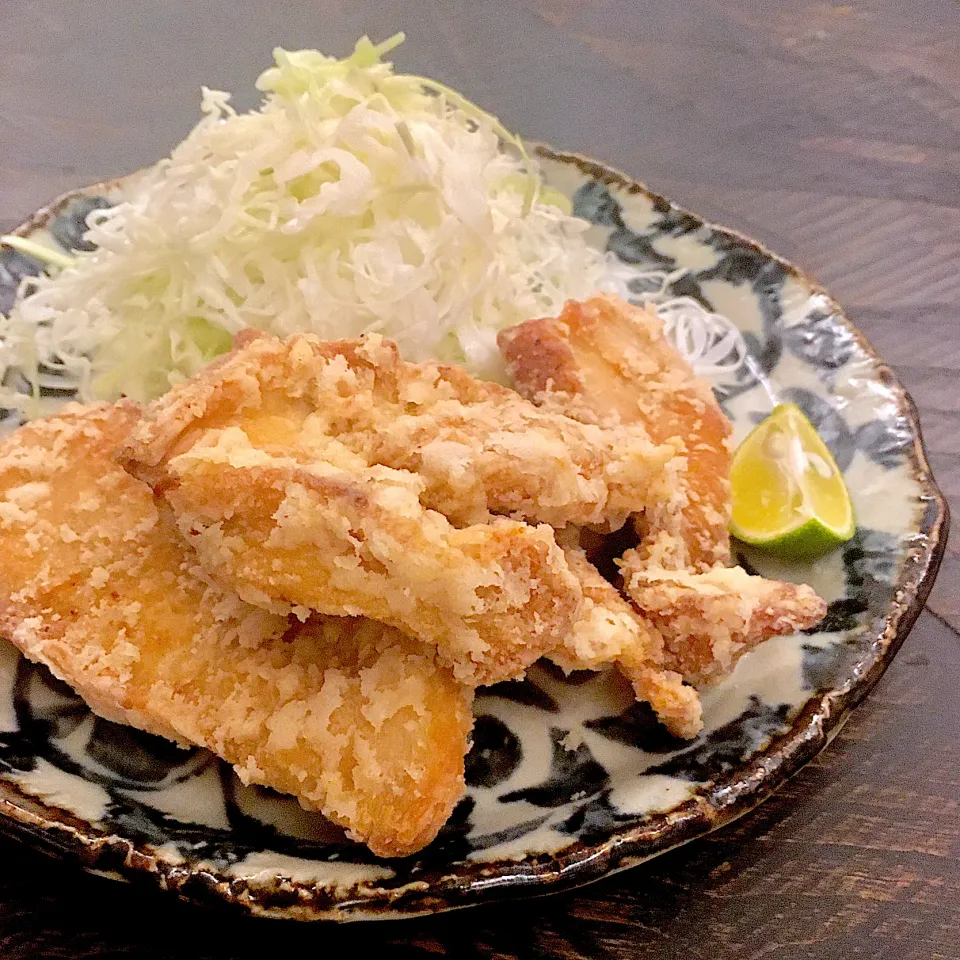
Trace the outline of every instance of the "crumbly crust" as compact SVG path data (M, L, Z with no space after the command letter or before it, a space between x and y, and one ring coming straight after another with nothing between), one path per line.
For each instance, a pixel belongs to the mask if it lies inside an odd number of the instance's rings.
M395 344L376 335L349 341L322 341L305 334L283 340L267 337L249 339L231 355L170 392L150 407L123 454L128 469L155 486L163 484L166 463L201 440L211 430L240 425L257 447L307 463L325 463L357 471L377 465L414 474L422 485L419 498L424 507L440 512L457 526L482 522L494 514L561 527L569 523L620 526L638 505L647 502L665 467L676 455L676 443L653 444L642 425L598 427L561 414L545 412L506 387L474 379L460 367L435 363L412 364L401 360Z
M326 470L257 451L238 427L219 432L216 445L195 447L169 462L166 497L205 569L249 602L274 610L279 602L331 614L362 615L388 623L434 644L461 681L477 685L516 677L566 635L581 603L580 586L567 568L551 528L499 518L457 530L440 513L423 509L417 497L418 486L411 475L385 468L349 473Z
M611 296L598 296L584 303L568 303L558 318L532 320L502 332L498 340L519 391L544 408L600 425L641 424L655 443L678 442L679 454L662 472L667 494L651 498L632 519L640 542L619 560L624 590L641 622L661 635L664 645L663 665L699 687L718 680L729 672L741 655L767 638L811 626L821 618L826 607L809 588L748 576L742 569L727 567L731 559L727 529L730 513L730 426L708 386L664 339L662 324L652 311L639 309Z
M660 720L675 736L690 739L702 729L702 707L698 693L693 687L685 684L680 673L667 667L663 638L657 628L638 614L613 585L604 579L578 546L564 546L570 568L580 579L584 597L581 615L561 647L550 658L567 671L598 669L612 662L632 684L637 699L650 704Z
M250 339L226 359L152 405L124 450L123 464L168 499L208 571L256 605L295 604L330 613L350 612L376 618L434 643L464 682L488 683L521 675L528 665L560 643L577 617L582 594L546 524L591 523L615 528L659 490L676 446L652 444L643 426L602 427L540 410L508 388L476 380L456 366L404 363L392 343L374 335L357 341L325 342L304 334L282 341L267 337Z
M471 721L472 690L458 683L430 647L381 624L358 619L312 616L304 623L257 609L209 580L180 536L169 510L146 485L119 468L113 455L140 415L135 405L122 402L113 407L71 408L62 415L25 425L0 445L0 628L29 658L43 663L78 692L98 714L183 743L206 746L235 766L241 778L293 794L307 808L320 810L381 856L410 854L428 843L443 825L463 791L463 767Z
M588 423L642 425L656 444L673 443L679 447L667 496L650 498L636 518L649 562L669 567L702 569L731 560L727 527L729 516L730 424L717 405L709 386L664 339L662 323L652 311L636 308L613 296L598 296L584 303L569 302L558 318L532 320L501 332L499 343L519 391L545 409L562 412Z
M771 637L795 632L814 626L826 614L826 605L809 586L771 580L749 574L741 568L717 566L706 571L678 571L650 566L638 551L626 551L621 562L625 590L647 619L660 630L665 642L665 663L692 684L703 686L716 681L729 673L742 655Z

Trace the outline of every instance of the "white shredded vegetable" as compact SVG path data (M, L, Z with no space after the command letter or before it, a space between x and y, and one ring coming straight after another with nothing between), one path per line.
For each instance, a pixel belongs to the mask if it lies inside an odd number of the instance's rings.
M256 112L236 114L226 93L203 89L201 121L171 155L142 176L123 204L91 215L87 237L96 249L79 253L55 275L33 278L7 321L0 320L0 369L6 405L24 407L23 383L33 395L52 370L83 398L151 400L229 348L233 333L252 326L281 336L306 330L327 338L348 338L376 330L392 337L411 361L433 357L462 363L479 376L500 379L505 375L496 345L496 331L532 317L555 315L567 299L584 299L604 289L628 297L638 270L588 245L583 235L590 225L570 214L567 200L541 187L538 171L519 142L496 119L433 80L397 74L381 58L403 39L400 35L378 46L363 37L352 55L339 61L314 51L275 51L276 64L257 80L265 100ZM712 368L723 364L720 348L730 340L708 324L703 333L674 300L662 313L676 342Z
M653 307L664 324L664 335L681 355L689 362L695 373L711 382L718 393L725 394L745 368L757 379L765 383L766 379L757 366L739 329L725 316L706 310L701 303L689 296L670 296L670 287L687 273L686 267L671 271L653 269L638 273L631 283L631 289L641 288L630 297L633 302Z
M698 302L688 297L677 297L657 305L657 312L663 321L665 334L688 360L697 374L711 379L720 380L734 375L743 364L747 353L746 345L738 330L722 315L706 312Z

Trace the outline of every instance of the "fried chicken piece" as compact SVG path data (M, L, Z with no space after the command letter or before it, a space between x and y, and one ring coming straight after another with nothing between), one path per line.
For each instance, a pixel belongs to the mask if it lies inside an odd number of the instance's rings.
M531 320L499 333L498 341L519 392L543 407L592 423L642 424L654 443L680 443L683 460L675 465L676 481L669 497L651 500L637 519L644 552L651 564L676 569L704 569L731 560L727 529L730 507L728 439L732 430L705 380L695 376L689 365L664 338L662 323L653 312L636 308L613 296L597 296L583 303L568 302L558 318Z
M581 580L584 602L580 616L561 646L549 657L565 670L595 670L613 662L631 683L638 701L649 703L660 720L674 735L684 738L694 738L702 727L702 707L696 690L684 684L680 674L664 667L664 641L658 630L639 616L613 586L603 578L579 547L564 545L570 570Z
M415 474L423 486L418 496L424 507L440 512L458 527L485 521L491 513L559 526L569 523L621 526L627 517L650 500L650 487L660 482L663 466L676 454L676 444L653 445L642 425L601 427L538 409L511 389L475 379L455 365L404 363L393 343L375 335L354 341L326 342L300 334L283 341L269 337L245 338L233 353L156 402L136 432L127 454L129 468L155 486L161 482L167 459L186 450L210 429L239 426L260 449L307 464L325 463L356 472L378 465Z
M621 566L626 592L655 628L659 629L664 639L666 666L682 675L688 683L701 686L717 681L732 670L737 660L745 653L771 637L791 633L814 626L826 613L826 604L809 586L770 580L749 574L740 567L727 568L719 565L704 572L680 571L651 567L637 550L624 553Z
M580 604L580 590L548 528L490 516L494 513L559 524L577 520L618 525L644 502L676 448L651 444L643 427L603 428L541 411L509 389L475 380L457 367L404 363L393 344L375 336L358 341L324 342L305 335L283 341L266 337L248 339L231 355L157 401L136 430L123 458L126 467L167 496L208 571L254 604L290 603L332 614L360 614L379 619L436 644L464 682L489 683L518 676L567 634Z
M708 386L664 339L661 321L651 312L633 307L614 297L598 296L585 303L568 303L558 318L529 321L500 333L498 341L520 392L545 408L596 423L642 423L655 443L681 438L684 455L674 463L676 487L671 496L652 500L634 522L642 542L625 553L621 564L626 589L642 620L658 628L666 647L666 665L697 686L717 680L732 668L739 656L769 637L812 625L822 617L825 608L810 588L769 581L723 566L731 561L727 525L730 509L728 438L732 430Z
M547 525L536 527L503 518L457 530L438 512L424 509L417 498L422 486L415 475L382 467L346 471L326 465L307 465L254 448L241 428L209 431L195 446L168 462L164 490L182 531L211 575L255 605L276 609L277 602L333 614L362 615L388 623L435 645L461 681L477 685L516 677L566 635L578 611L582 593Z
M249 606L203 578L164 504L156 502L150 488L124 471L112 457L140 414L134 404L122 403L112 407L78 409L22 427L0 445L0 630L24 652L77 690L97 714L183 743L205 746L235 765L240 778L295 795L305 808L319 810L381 856L409 855L435 837L463 792L464 759L471 727L472 691L456 682L431 648L381 624L357 619L312 617L302 624Z

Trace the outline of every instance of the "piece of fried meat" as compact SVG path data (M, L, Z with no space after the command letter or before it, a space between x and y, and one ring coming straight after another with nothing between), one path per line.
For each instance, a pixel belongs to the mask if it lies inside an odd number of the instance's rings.
M660 631L665 643L665 665L683 676L686 681L699 687L715 682L730 672L742 655L769 638L810 628L820 621L826 612L826 603L808 586L772 580L749 574L740 567L715 566L707 571L694 572L651 567L637 550L625 552L621 565L625 590L649 622Z
M285 340L248 334L234 351L152 404L126 452L128 467L155 486L162 482L166 461L191 447L210 430L239 426L256 448L308 465L325 464L353 472L379 466L414 474L421 485L419 499L424 507L441 513L457 527L485 521L492 514L561 527L569 523L619 526L663 484L662 469L676 454L677 444L653 444L642 425L599 427L559 414L542 411L510 389L473 378L460 367L429 362L417 364L402 361L395 344L377 335L347 341L322 341L312 335L295 335Z
M249 337L234 353L153 404L123 455L126 467L166 497L209 572L254 604L289 603L332 614L360 614L381 620L435 644L463 681L483 684L516 677L563 638L577 615L582 593L546 523L590 522L618 526L663 482L662 469L676 451L672 445L652 445L642 427L603 428L540 410L511 390L476 380L455 366L404 363L393 344L375 335L356 341L325 342L306 335L285 339Z
M730 511L730 452L727 445L732 428L714 399L710 387L663 337L663 324L652 311L640 309L612 296L597 296L583 303L568 301L558 318L532 320L500 332L498 341L518 391L541 406L594 424L642 424L653 442L678 444L681 459L674 465L673 487L668 497L651 499L637 518L642 550L652 564L677 569L704 569L731 560L727 527Z
M305 623L264 612L208 581L180 537L167 506L117 464L113 456L140 414L134 405L122 402L116 406L78 409L24 426L0 444L0 633L75 689L97 714L183 743L205 746L234 765L241 779L292 794L308 809L320 810L380 856L409 855L435 837L463 792L464 761L472 719L472 690L458 683L433 648L384 625L357 618L310 617Z
M580 616L560 647L549 657L565 670L597 670L612 662L631 683L638 701L649 703L663 725L676 736L687 739L695 737L702 727L702 708L696 689L685 684L680 673L666 667L664 641L657 628L639 616L613 585L604 579L579 547L564 545L569 567L581 581L584 597Z
M209 433L200 443L169 461L163 490L181 529L207 571L250 603L270 609L279 603L335 615L363 615L390 624L435 645L460 680L474 685L515 678L565 636L578 612L582 593L547 525L533 526L500 517L457 530L438 512L423 509L418 499L419 486L414 475L381 467L347 471L303 464L255 449L239 427Z
M611 296L598 296L584 303L568 302L558 318L532 320L502 332L497 339L519 391L544 408L596 423L642 424L654 442L682 441L682 454L672 466L675 486L670 496L651 500L633 520L640 542L619 561L626 591L642 620L655 628L665 641L666 665L699 687L728 674L743 653L770 637L811 626L823 616L824 605L809 588L750 576L740 569L726 567L731 558L727 526L730 512L729 449L730 425L706 384L664 338L662 323L652 311L639 309Z

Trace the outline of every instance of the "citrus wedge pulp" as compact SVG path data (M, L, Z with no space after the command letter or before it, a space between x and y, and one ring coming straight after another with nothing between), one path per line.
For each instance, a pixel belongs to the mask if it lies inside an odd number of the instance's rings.
M836 462L814 426L795 404L781 404L741 442L734 455L731 468L732 504L731 533L740 541L766 549L785 560L811 560L826 553L852 538L856 528L854 513L848 490Z

